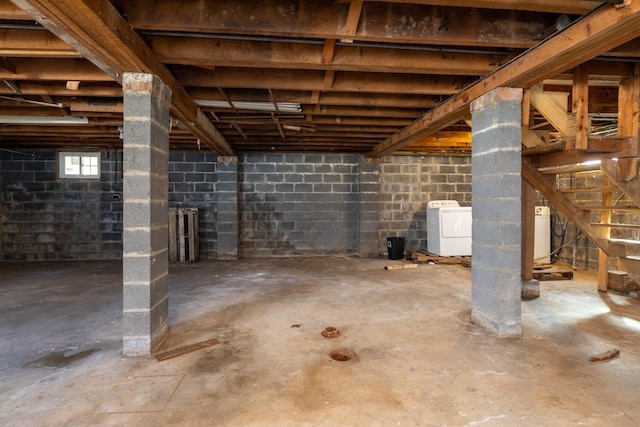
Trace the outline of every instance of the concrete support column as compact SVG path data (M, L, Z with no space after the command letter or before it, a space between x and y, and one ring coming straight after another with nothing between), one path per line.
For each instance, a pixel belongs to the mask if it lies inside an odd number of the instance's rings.
M475 100L471 105L473 136L472 161L472 213L473 217L472 268L472 321L501 336L517 336L521 334L521 156L521 111L522 89L498 88Z
M219 156L217 166L216 204L217 212L217 258L224 260L238 260L239 232L238 179L238 158L234 156Z
M124 102L123 187L124 202L123 213L123 354L128 355L147 355L154 351L165 337L168 329L168 190L169 114L171 91L156 75L126 72L123 77Z
M359 196L358 253L360 257L379 257L379 212L380 206L379 197L381 184L380 179L380 168L379 159L374 159L364 158L359 165Z

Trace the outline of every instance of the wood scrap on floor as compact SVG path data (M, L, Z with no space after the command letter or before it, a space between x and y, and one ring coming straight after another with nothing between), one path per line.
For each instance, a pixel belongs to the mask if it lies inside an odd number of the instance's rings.
M612 359L616 357L621 353L618 349L612 349L607 351L606 351L593 356L589 359L591 362L595 362L604 361Z
M411 263L406 263L404 264L396 264L388 265L383 268L386 270L401 270L406 269L417 268L418 266L417 264Z
M466 265L470 266L471 256L442 256L426 252L418 251L412 253L411 259L419 263L424 263L431 262L437 264L462 264L469 263Z
M202 342L193 344L183 347L169 351L161 353L157 353L155 356L158 361L162 361L192 352L221 343L216 339L211 339Z
M544 266L534 266L534 270L531 278L541 281L560 280L569 280L573 279L573 271L569 269L558 268L554 267Z

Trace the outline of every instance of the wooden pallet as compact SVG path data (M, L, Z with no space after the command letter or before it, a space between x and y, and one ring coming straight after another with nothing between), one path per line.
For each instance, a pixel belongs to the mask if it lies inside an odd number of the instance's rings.
M420 251L415 251L417 252L413 252L411 257L415 262L421 263L432 262L438 264L461 264L466 266L470 266L471 257L467 256L441 256L433 254Z
M169 208L169 239L168 243L169 249L169 261L172 262L196 262L199 257L199 239L198 208Z
M573 270L551 267L534 267L532 278L540 281L563 280L573 280Z

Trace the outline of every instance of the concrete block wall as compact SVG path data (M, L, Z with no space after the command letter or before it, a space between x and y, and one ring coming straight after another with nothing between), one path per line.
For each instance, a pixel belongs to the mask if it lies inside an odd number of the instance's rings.
M429 200L444 199L456 200L463 206L469 206L471 201L470 157L444 156L392 156L371 162L358 155L249 154L238 158L240 256L323 255L341 255L382 256L386 254L386 237L405 236L407 251L426 250L426 205ZM101 179L96 181L57 180L55 151L35 151L35 156L0 152L0 259L11 260L68 259L120 259L122 254L122 153L113 151L102 152ZM169 158L169 207L198 207L200 226L200 256L204 259L220 259L218 244L220 224L218 202L220 167L218 156L210 152L171 152Z
M171 152L169 156L169 208L198 208L199 220L199 245L200 257L204 259L215 259L217 255L217 219L216 198L217 172L217 154L210 152Z
M358 166L362 157L354 155L290 154L250 154L239 157L240 185L240 256L327 255L354 255L357 251L358 188Z
M37 151L24 153L0 151L0 259L8 260L120 259L122 251L122 204L121 155L114 152L103 152L101 160L101 178L97 180L56 180L56 153L52 151Z
M386 237L405 237L405 251L427 250L426 213L427 202L431 200L457 200L461 206L471 206L471 158L467 156L388 156L381 159L380 222L380 233L379 254L387 252Z

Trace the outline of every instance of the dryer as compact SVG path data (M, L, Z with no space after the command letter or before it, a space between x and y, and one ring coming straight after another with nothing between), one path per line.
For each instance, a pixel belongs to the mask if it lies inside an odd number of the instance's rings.
M426 208L427 224L427 249L429 253L441 256L470 256L472 251L472 207L460 207L457 201L447 200L429 201Z

